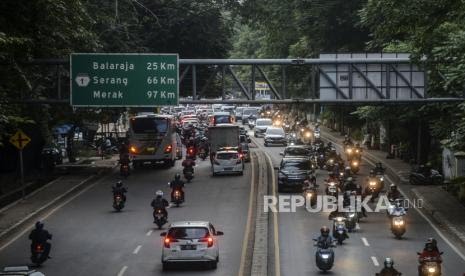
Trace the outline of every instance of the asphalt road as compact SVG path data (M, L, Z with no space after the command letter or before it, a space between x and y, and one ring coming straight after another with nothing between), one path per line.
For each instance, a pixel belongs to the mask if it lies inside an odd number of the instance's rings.
M53 234L51 258L39 270L47 275L157 275L161 274L174 275L237 275L240 265L242 247L247 216L250 189L251 167L247 163L244 176L227 176L211 177L209 161L199 161L194 180L185 187L186 201L180 208L173 207L169 209L169 222L188 220L202 220L211 221L218 230L224 231L224 236L219 236L220 248L220 261L216 270L206 270L200 266L183 267L179 270L162 272L161 253L162 239L159 234L164 230L158 230L153 222L150 204L156 190L162 189L169 198L169 188L166 183L171 180L176 172L181 172L180 162L172 169L146 168L136 171L124 182L128 186L127 205L120 214L112 210L112 200L111 185L120 178L116 174L107 177L45 219L45 227ZM24 235L0 252L0 267L11 265L29 265L29 242L26 235Z
M442 270L444 275L462 275L465 271L465 261L439 236L428 222L420 216L417 211L410 209L407 216L407 231L401 240L396 239L391 232L388 220L385 211L378 213L371 213L359 223L359 229L354 233L349 233L350 238L341 246L335 247L335 263L329 275L373 275L381 270L385 257L393 258L396 268L405 275L417 275L417 252L423 249L425 240L429 237L436 237L440 250L444 252ZM299 207L296 212L282 213L278 214L280 259L280 269L281 275L317 275L321 273L315 263L315 249L312 238L319 236L319 229L324 225L332 228L332 222L328 220L329 213L310 213L303 207ZM271 147L263 147L263 138L253 138L260 149L268 153L274 166L278 166L281 159L279 153L283 151L284 147L277 146ZM373 165L362 162L361 170L358 174L357 181L363 183ZM328 172L323 170L317 170L317 182L320 186L318 193L324 195L324 179L328 177ZM387 180L385 187L389 185Z

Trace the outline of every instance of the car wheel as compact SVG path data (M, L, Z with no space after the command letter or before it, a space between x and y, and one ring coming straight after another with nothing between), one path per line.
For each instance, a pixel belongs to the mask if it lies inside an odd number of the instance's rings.
M263 144L265 145L263 146L268 147L268 144L266 143Z
M212 261L210 264L210 269L217 269L217 261Z

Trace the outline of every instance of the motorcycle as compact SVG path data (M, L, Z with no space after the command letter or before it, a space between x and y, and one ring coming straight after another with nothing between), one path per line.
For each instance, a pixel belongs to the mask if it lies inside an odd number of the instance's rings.
M196 159L195 148L193 147L188 147L186 150L186 156L187 158L195 160Z
M405 221L403 217L404 216L394 216L392 217L391 226L391 230L397 239L400 239L402 236L406 231Z
M182 193L181 190L177 189L178 190L174 190L171 200L171 202L172 202L177 206L175 207L179 207L182 202L183 204L184 200L182 197Z
M441 266L440 262L441 261L436 258L426 258L420 263L419 270L419 275L422 276L440 276L441 274ZM421 255L421 252L416 254ZM443 253L444 252L439 253L442 255Z
M207 156L207 152L206 152L205 148L201 148L200 151L199 156L203 161L206 160Z
M326 160L324 155L323 154L321 154L319 155L318 156L317 160L318 166L321 170L322 169L325 167Z
M187 181L189 184L191 181L194 177L194 169L191 167L186 167L185 169L184 167L183 173L184 177Z
M365 193L372 196L370 200L372 202L374 202L374 199L378 197L383 187L382 186L378 178L374 179L370 178L368 182L368 185L365 190Z
M334 252L331 247L335 247L336 246L332 244L324 247L318 247L315 255L317 267L324 272L325 272L331 269L334 263ZM312 240L317 241L317 238ZM314 245L317 246L319 245Z
M129 175L129 165L127 164L121 164L120 167L120 175L125 178L127 178Z
M409 176L409 181L411 185L440 185L442 184L444 179L442 175L436 170L432 169L431 168L428 176L426 176L423 171L422 173L419 169L412 171Z
M357 174L360 168L359 169L360 161L360 160L355 159L350 162L350 167L351 171L353 174Z
M359 221L359 216L357 212L353 211L349 212L346 212L345 224L348 232L350 233L354 231L355 231L357 222Z
M327 181L326 194L326 195L335 197L337 198L339 193L339 189L336 182L332 181L328 182Z
M343 217L337 217L333 219L333 237L337 240L338 244L342 245L344 240L347 238L347 231L346 227L345 222L346 219Z
M153 212L154 221L155 223L158 227L158 229L161 229L163 225L167 223L167 220L165 215L162 209L160 208L155 208Z
M119 194L114 194L113 203L113 207L117 212L121 211L124 207L125 202L123 198L123 195Z
M50 246L45 242L46 243L35 243L32 245L31 260L35 265L39 266L46 261L49 257L49 251L50 249L47 250L46 247Z
M305 202L307 208L316 204L317 198L317 189L313 187L307 187L306 189L305 187L303 194L304 194ZM309 203L310 205L310 206L308 205Z

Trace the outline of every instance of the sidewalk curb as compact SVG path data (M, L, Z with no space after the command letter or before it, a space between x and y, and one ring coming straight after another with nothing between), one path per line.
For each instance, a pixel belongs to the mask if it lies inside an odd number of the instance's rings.
M416 188L412 188L411 190L414 195L416 199L421 199L423 202L422 209L439 225L444 227L460 240L461 242L465 244L465 233L462 233L455 227L453 225L441 212L437 210L431 205L427 202L421 194Z
M83 186L92 182L106 175L108 171L104 169L95 174L90 176L84 180L74 186L70 189L64 193L60 195L41 207L19 221L0 233L0 243L5 242L1 240L10 235L15 231L40 213L49 208L61 200L67 197Z

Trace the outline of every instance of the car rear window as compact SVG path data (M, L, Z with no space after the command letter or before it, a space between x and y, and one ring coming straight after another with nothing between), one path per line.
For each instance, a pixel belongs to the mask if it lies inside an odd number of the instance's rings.
M308 155L309 153L309 151L305 149L301 148L289 148L285 150L285 154L288 155L294 155L299 156Z
M172 238L179 239L198 239L208 237L209 235L208 229L204 227L172 227L168 232L168 236Z
M283 129L273 128L268 128L266 132L267 134L276 135L283 135L285 134Z
M272 125L272 123L271 119L268 119L264 120L257 120L256 123L257 126L267 126Z
M239 157L238 158L238 153L218 153L216 158L222 160L238 159Z
M307 161L288 161L283 163L281 169L286 170L311 170L311 167L309 162Z

